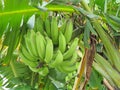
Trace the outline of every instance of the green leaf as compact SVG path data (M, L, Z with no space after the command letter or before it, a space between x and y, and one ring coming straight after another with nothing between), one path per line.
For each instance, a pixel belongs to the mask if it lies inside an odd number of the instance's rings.
M1 37L6 28L9 23L10 27L20 27L22 19L24 20L22 21L27 21L23 19L26 19L26 16L30 17L30 15L34 13L35 11L36 13L36 9L28 5L29 1L30 0L24 0L18 1L20 0L15 1L17 0L12 0L12 3L11 0L7 0L7 1L4 0L4 8L0 8L0 21L1 19L0 26L1 32L0 33L0 37Z
M79 11L81 13L87 17L91 19L96 18L98 19L100 17L96 15L87 11L80 7L74 7L77 12Z
M90 21L87 19L87 26L91 32L93 34L97 36L98 36L96 31L94 30L93 26L92 26Z
M95 0L95 4L102 10L104 10L104 4L105 0Z
M5 87L12 88L16 85L21 85L23 80L25 84L26 83L30 84L31 77L30 73L32 72L28 69L29 68L22 63L18 61L16 61L17 57L15 54L13 58L12 56L12 60L9 65L2 64L0 67L0 75L2 75L1 80L0 78L0 83L2 79L3 81L5 79L7 80L3 82L1 87Z
M10 62L11 58L12 58L13 52L16 49L16 46L17 46L20 38L20 30L16 30L16 28L12 30L12 31L9 33L10 35L8 40L10 41L8 42L8 46L10 46L8 48L7 54L6 57L4 57L4 62L3 63L8 64ZM5 40L8 39L6 38ZM6 37L7 37L7 36ZM11 43L12 42L12 43Z
M120 84L119 80L120 82L119 72L118 72L114 69L110 63L101 56L98 54L96 54L95 57L96 62L105 70L103 71L107 71L106 72L112 80L117 86L118 87L120 88Z
M120 18L116 16L111 15L107 15L109 16L109 18L118 23L120 23Z
M89 82L88 82L90 87L93 88L100 89L98 90L103 90L103 85L101 83L103 79L103 77L94 69L93 69L91 74Z
M55 80L54 78L50 77L49 78L51 81L56 87L56 88L60 88L64 87L64 84L60 82Z
M84 32L84 38L83 36L84 45L85 47L90 48L89 42L90 40L90 31L89 27L88 22L86 22Z
M104 67L102 67L98 64L95 62L93 64L94 69L99 73L105 78L107 79L110 84L114 86L114 83L111 78L103 68Z
M114 25L110 22L110 20L106 15L105 17L108 24L114 31L119 32L119 28Z
M31 86L25 85L20 85L22 86L18 86L14 88L10 89L11 90L32 90Z

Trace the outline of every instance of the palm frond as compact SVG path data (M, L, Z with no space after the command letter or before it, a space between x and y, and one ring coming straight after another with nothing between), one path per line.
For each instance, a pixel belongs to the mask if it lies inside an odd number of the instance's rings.
M18 61L16 61L17 56L14 56L11 61L9 65L7 66L1 65L0 68L0 76L1 74L0 80L1 84L0 85L2 87L7 87L12 88L16 85L20 85L24 83L22 83L23 81L27 84L30 84L30 81L28 81L32 79L30 79L31 77L31 72L27 66L26 66L22 63Z

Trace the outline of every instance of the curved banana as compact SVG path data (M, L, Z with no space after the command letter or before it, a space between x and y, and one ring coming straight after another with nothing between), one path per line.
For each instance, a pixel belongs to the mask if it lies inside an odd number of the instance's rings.
M64 35L66 39L66 43L67 43L71 40L73 29L73 25L72 20L69 20L67 23L65 30Z
M45 59L44 59L46 63L48 63L52 60L53 54L53 44L51 39L47 37L46 38L46 43L47 41L46 46L45 55Z
M77 53L74 53L71 59L65 60L61 63L61 65L56 68L60 71L60 72L69 73L75 70L76 68L75 62L76 62L77 57ZM71 66L72 66L72 67L71 68Z
M33 62L31 61L27 58L25 56L21 50L20 49L19 55L21 59L22 62L27 65L31 67L36 67L37 66L37 62Z
M50 21L48 17L45 21L45 24L46 32L49 38L50 36L51 38L51 30Z
M58 68L59 71L66 73L70 73L76 70L77 69L76 65L68 66L64 66L66 65L62 66L64 65L60 65Z
M78 44L78 40L80 39L76 38L75 38L70 47L63 55L64 60L65 59L68 59L72 56L75 51Z
M33 54L31 50L31 46L30 41L28 37L28 33L29 34L28 32L25 36L24 34L25 46L26 48L30 54L30 55L34 55Z
M29 53L27 49L26 50L26 46L25 48L21 43L21 50L22 52L25 56L27 58L31 61L37 61L37 58Z
M64 67L64 64L66 66L70 66L74 64L75 64L75 63L77 59L77 53L74 53L72 57L70 59L66 60L65 60L61 63Z
M51 26L51 37L54 44L58 44L58 32L57 19L56 17L52 17Z
M24 36L25 42L26 47L28 51L31 55L37 56L36 48L34 44L35 44L35 39L34 41L35 37L35 32L33 30L29 30L31 31L28 31L26 35Z
M31 50L34 56L38 57L37 49L36 44L36 39L35 41L36 37L36 32L35 34L34 30L30 30L30 38L29 36L31 45Z
M46 76L49 72L49 71L48 67L43 67L39 68L39 69L38 73L43 76Z
M36 45L38 54L41 60L43 61L45 56L45 49L46 43L45 39L42 35L42 34L39 33L41 32L37 32L36 35Z
M60 30L59 34L60 32L59 37L59 49L63 54L65 52L66 48L66 40L62 32Z
M36 20L35 26L35 30L38 31L43 35L44 33L44 23L42 18L38 17Z
M55 67L59 66L59 63L60 65L63 61L63 56L60 50L58 50L54 61L50 63L50 66L54 68Z

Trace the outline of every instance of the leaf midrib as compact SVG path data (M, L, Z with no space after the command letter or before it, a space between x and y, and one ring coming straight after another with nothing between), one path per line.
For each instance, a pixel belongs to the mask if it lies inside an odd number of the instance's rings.
M21 10L9 11L0 13L0 16L8 15L15 14L20 14L24 13L22 14L27 13L34 12L38 12L39 10L35 8L30 9Z
M28 13L41 11L39 9L35 8L28 8L30 9L26 9L18 10L8 11L0 12L0 16L10 15L15 14L21 14ZM56 11L69 12L75 12L75 10L71 7L67 6L61 7L63 6L56 6L55 8L55 5L48 5L50 6L46 6L47 11Z

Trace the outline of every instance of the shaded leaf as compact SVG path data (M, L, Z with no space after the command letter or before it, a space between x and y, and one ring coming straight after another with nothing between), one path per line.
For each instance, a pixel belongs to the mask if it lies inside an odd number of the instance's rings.
M89 42L90 40L90 31L87 21L85 26L84 33L84 38L83 36L84 45L85 47L90 48Z
M118 23L120 23L120 18L116 16L110 15L108 15L112 20Z
M77 7L73 7L76 9L77 13L78 11L89 18L98 18L100 17L92 13L87 11L80 7L79 8Z

